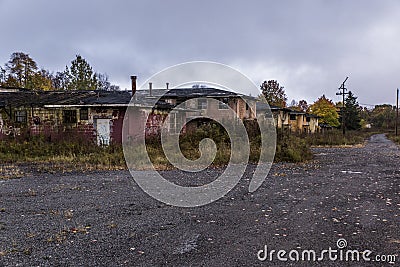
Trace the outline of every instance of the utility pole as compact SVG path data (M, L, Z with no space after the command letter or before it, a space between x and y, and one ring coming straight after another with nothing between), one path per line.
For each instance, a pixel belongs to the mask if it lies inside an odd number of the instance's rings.
M399 89L397 88L396 106L396 114L395 129L395 134L397 137L398 133L398 124L399 108Z
M348 94L347 89L345 86L345 82L347 81L348 77L346 77L346 78L338 89L339 89L339 92L335 94L338 95L342 95L342 129L343 135L345 135L345 95Z

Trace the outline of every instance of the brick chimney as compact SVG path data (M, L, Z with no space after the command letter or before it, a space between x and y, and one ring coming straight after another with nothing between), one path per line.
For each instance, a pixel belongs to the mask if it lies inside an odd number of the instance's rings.
M131 80L131 86L132 92L132 96L134 96L136 92L136 87L137 89L136 84L137 76L130 76Z
M152 82L149 82L149 96L152 97Z

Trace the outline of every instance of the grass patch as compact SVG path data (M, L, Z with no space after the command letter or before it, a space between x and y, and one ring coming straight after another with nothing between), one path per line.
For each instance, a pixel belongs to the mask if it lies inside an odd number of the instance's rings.
M376 133L371 131L347 131L345 135L343 135L341 130L332 130L321 133L317 133L310 135L304 136L307 143L311 146L331 146L329 147L338 146L350 146L354 145L363 144L367 138Z
M57 141L51 141L43 137L37 136L22 140L9 139L0 141L0 179L18 178L24 175L23 171L18 168L18 163L34 163L38 171L47 172L59 172L126 169L126 165L122 145L114 144L104 147L98 146L94 140L89 140L79 135L68 135L68 137ZM345 136L338 130L331 131L309 135L298 135L278 130L277 135L276 152L274 162L302 162L312 159L311 146L337 146L361 144L374 132L357 131L347 132ZM179 140L179 146L186 159L195 160L200 157L199 143L206 138L212 139L215 143L217 149L212 166L224 166L231 160L231 143L228 134L221 126L214 124L206 124L189 133L180 135ZM162 149L160 136L147 137L146 146L147 154L156 169L172 169L173 165L167 159ZM257 125L252 122L245 124L250 143L249 163L257 163L260 157L261 141L261 134ZM139 160L147 157L143 150L136 149L144 153L132 152ZM396 142L400 144L400 137L388 136ZM232 159L235 160L235 154Z
M13 164L3 164L1 165L0 166L0 180L15 179L20 178L24 176L24 172L17 166Z
M50 142L42 137L36 137L29 140L22 141L12 140L6 140L0 141L0 161L5 166L13 166L18 163L39 163L37 167L39 171L49 171L53 170L62 171L70 171L82 169L118 169L125 168L125 162L121 145L112 145L105 147L101 147L90 141L77 138L67 139L56 142ZM0 167L0 174L5 175L10 172L9 168L3 167L3 171Z
M390 133L386 133L386 137L390 140L399 145L400 145L400 135L398 135L396 136L394 132L388 132Z

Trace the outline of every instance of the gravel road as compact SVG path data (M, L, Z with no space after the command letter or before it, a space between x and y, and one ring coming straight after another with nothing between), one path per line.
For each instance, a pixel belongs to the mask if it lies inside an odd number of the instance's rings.
M269 255L271 250L285 250L287 259L290 251L295 250L301 254L303 250L315 250L318 256L322 250L371 250L370 261L348 262L330 260L326 255L321 266L400 266L400 149L383 135L373 135L364 147L340 148L314 148L315 160L305 164L274 164L264 184L254 193L247 192L249 177L255 166L250 166L239 184L223 198L206 206L194 208L179 208L166 205L155 200L146 194L135 184L127 171L110 171L61 174L29 172L19 179L0 180L0 266L312 266L318 263L307 261L279 261L276 252L271 260L260 261L257 256L263 257L264 253L259 251L267 247ZM200 173L189 176L177 171L162 172L165 177L179 184L196 184L214 179L224 170L218 169L209 169ZM391 263L376 262L377 258L386 260L388 255L395 255ZM337 239L345 239L348 246L338 249Z

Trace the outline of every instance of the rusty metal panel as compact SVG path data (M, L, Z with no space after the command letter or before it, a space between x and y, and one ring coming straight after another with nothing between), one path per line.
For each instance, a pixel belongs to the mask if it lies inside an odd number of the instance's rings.
M113 114L113 118L111 128L111 138L112 142L119 144L123 143L122 142L122 130L125 113L125 110L120 110L119 109L118 114Z

